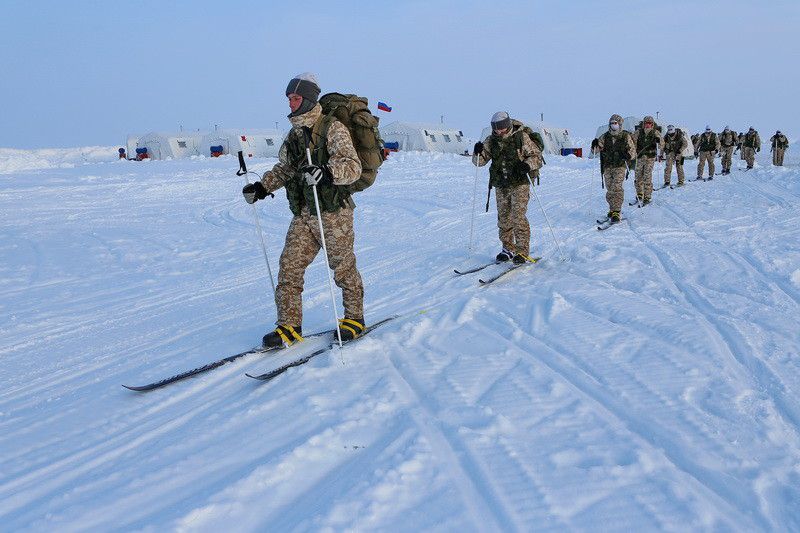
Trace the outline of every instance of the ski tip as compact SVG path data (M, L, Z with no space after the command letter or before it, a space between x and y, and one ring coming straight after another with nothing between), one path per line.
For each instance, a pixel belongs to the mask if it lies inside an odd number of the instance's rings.
M148 387L144 386L130 386L123 384L121 386L129 390L138 392L142 392L150 390Z

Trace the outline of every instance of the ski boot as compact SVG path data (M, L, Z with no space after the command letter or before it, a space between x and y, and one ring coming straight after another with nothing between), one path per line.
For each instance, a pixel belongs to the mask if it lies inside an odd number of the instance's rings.
M501 252L496 256L496 261L499 262L506 262L512 259L514 254L504 248L503 248Z
M350 318L339 319L339 331L341 335L341 341L346 342L354 339L360 336L365 330L364 318L358 318L352 319Z
M295 328L287 325L279 325L275 330L267 334L263 337L262 344L264 348L277 348L283 345L290 346L296 342L304 341L301 335L303 329L299 326Z

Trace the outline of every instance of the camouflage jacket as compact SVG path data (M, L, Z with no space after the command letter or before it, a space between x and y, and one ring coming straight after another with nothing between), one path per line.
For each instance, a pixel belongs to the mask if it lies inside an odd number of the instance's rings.
M600 152L602 167L605 169L610 168L623 167L636 158L636 148L631 134L624 129L615 134L609 131L602 135L597 140L597 152Z
M291 143L304 142L308 136L308 132L322 117L322 107L318 104L305 114L289 118L293 127L279 150L279 162L270 170L264 173L261 182L269 193L286 186L287 193L293 213L298 216L301 207L307 207L308 203L298 198L299 190L307 200L310 194L299 170L308 163L304 155L291 158ZM334 189L338 186L350 185L359 179L362 169L359 157L355 149L349 132L343 124L334 120L329 127L325 141L327 156L326 164L331 174ZM346 204L354 208L352 200L342 187L340 191L327 191L320 189L320 199L324 211L334 211ZM312 162L319 165L323 162L315 161L312 156Z
M491 133L483 142L483 151L472 155L473 164L484 167L489 161L493 162L490 168L490 182L493 187L505 187L519 185L527 182L528 176L518 172L513 168L513 163L517 161L525 162L532 172L542 167L542 152L534 141L522 131L522 127L514 125L509 132L501 136Z

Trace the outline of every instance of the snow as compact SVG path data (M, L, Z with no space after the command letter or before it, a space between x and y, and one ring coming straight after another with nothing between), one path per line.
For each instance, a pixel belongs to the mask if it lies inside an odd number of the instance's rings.
M655 193L652 206L626 209L627 222L599 233L593 221L607 210L595 160L549 158L537 190L568 260L560 261L535 198L529 208L537 265L522 268L488 287L478 287L478 274L456 277L451 270L485 261L498 251L494 205L484 215L486 168L480 168L474 254L466 257L475 170L467 158L449 154L395 153L386 162L374 187L356 196L357 257L365 283L367 321L401 315L360 341L261 384L243 375L269 369L322 345L318 338L276 356L244 358L201 376L142 395L119 385L147 383L251 347L271 325L275 312L249 205L244 204L234 156L146 162L115 161L115 148L44 151L0 150L0 391L0 521L8 531L142 530L219 531L349 530L452 531L607 530L800 531L800 249L800 169L793 145L784 168L770 167L764 150L755 169ZM324 262L319 256L306 275L305 332L328 329L331 315ZM274 270L290 216L284 195L257 204ZM253 158L251 169L261 173L276 160Z

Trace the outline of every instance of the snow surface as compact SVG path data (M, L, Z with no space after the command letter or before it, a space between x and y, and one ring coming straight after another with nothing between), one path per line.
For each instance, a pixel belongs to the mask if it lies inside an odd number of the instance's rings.
M655 530L678 531L799 531L800 519L800 172L794 145L785 168L769 167L765 149L755 170L655 193L653 206L625 209L628 221L603 233L595 229L594 219L606 212L595 161L549 157L538 191L568 260L561 263L535 199L530 204L534 251L545 259L484 288L477 285L480 274L456 277L451 269L484 261L498 252L495 211L477 214L475 253L466 257L475 170L464 157L446 154L392 153L373 188L357 196L357 257L366 286L367 321L402 315L360 341L263 384L245 377L245 371L264 371L321 345L316 339L276 356L240 360L199 377L142 395L119 385L146 383L254 346L273 321L274 309L249 206L242 201L234 157L148 162L67 160L56 154L1 150L0 203L0 528L9 531L215 531L358 530L434 531ZM331 315L324 262L319 256L306 275L305 332L328 329ZM284 196L257 204L274 269L290 216ZM483 210L486 168L480 171L477 205ZM265 171L275 160L253 159L253 170Z

